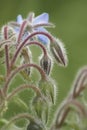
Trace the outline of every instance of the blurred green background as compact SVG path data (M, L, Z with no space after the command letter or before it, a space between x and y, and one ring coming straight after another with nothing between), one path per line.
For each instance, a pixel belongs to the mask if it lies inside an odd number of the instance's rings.
M50 21L54 23L56 26L56 28L52 29L50 29L50 32L55 36L61 39L64 43L67 50L68 60L69 58L69 63L67 68L63 68L54 63L54 66L52 76L56 81L58 81L57 85L59 86L58 91L59 89L59 97L58 101L63 100L63 99L67 94L68 90L69 91L75 76L78 70L83 66L87 64L87 0L0 0L0 27L4 24L5 24L9 21L16 20L16 16L19 14L22 14L24 18L25 18L30 11L34 11L36 15L38 15L44 12L45 12L49 13L50 17Z

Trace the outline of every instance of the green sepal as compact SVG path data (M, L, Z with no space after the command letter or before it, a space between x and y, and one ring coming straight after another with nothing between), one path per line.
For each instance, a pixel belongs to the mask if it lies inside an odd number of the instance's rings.
M32 106L33 108L39 118L45 122L43 123L47 123L48 117L49 108L48 103L45 99L44 97L37 96L33 99Z
M55 104L56 96L56 88L55 83L51 80L53 79L48 78L50 79L45 80L41 79L39 82L39 87L41 90L41 91L45 97L46 99L47 97L48 102Z

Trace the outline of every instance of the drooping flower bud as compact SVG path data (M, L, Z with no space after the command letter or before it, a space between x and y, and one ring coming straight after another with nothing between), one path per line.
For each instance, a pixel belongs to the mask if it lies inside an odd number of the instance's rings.
M65 48L64 47L62 42L58 39L54 39L54 43L50 44L50 49L52 53L58 64L63 66L67 66L67 62L68 62Z
M34 109L34 110L39 118L45 122L46 124L48 119L48 114L49 110L48 103L45 98L45 97L36 96L33 100L32 105Z
M49 79L45 80L40 80L39 82L39 86L41 90L41 91L45 97L48 101L49 103L53 103L54 105L56 98L56 88L55 83L51 80L53 79Z
M42 57L40 57L40 65L43 69L47 75L49 75L51 71L52 63L52 62L51 58L47 55L42 55Z
M36 122L32 121L31 120L28 126L27 125L27 130L45 130L45 128L41 121L39 121L37 120Z

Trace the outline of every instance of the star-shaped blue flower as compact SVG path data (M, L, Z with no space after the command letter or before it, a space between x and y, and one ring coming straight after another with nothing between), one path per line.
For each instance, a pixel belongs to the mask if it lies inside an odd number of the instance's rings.
M49 23L49 17L48 13L44 13L34 18L33 16L32 19L31 23L30 23L32 27L32 31L35 32L35 31L48 32L43 26L49 26L53 25ZM49 40L46 36L40 35L37 36L37 37L39 41L45 45L49 44ZM17 18L17 23L21 25L23 21L22 15L18 15ZM17 27L17 32L19 30ZM29 17L28 18L27 20L29 20ZM30 22L31 21L29 21L29 22ZM30 33L30 32L29 31L29 33Z

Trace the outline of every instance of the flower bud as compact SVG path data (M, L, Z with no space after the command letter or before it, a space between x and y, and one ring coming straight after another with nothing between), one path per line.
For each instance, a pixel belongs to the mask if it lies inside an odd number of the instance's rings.
M47 55L43 55L40 60L40 65L43 69L47 75L49 75L51 71L52 61L51 63L51 58Z
M27 125L27 130L45 130L45 128L41 121L35 121L37 122L31 121L30 122L28 126Z
M48 117L48 110L49 110L47 101L46 101L45 97L36 96L33 100L32 105L38 117L44 121L46 123L47 123Z
M56 88L55 83L51 80L53 79L48 79L46 80L40 80L39 82L39 86L41 90L41 91L45 97L48 101L49 102L54 104L56 99Z
M64 47L62 43L59 39L54 39L54 43L51 44L50 47L52 53L58 64L63 66L67 66L67 61L68 63L66 52Z

